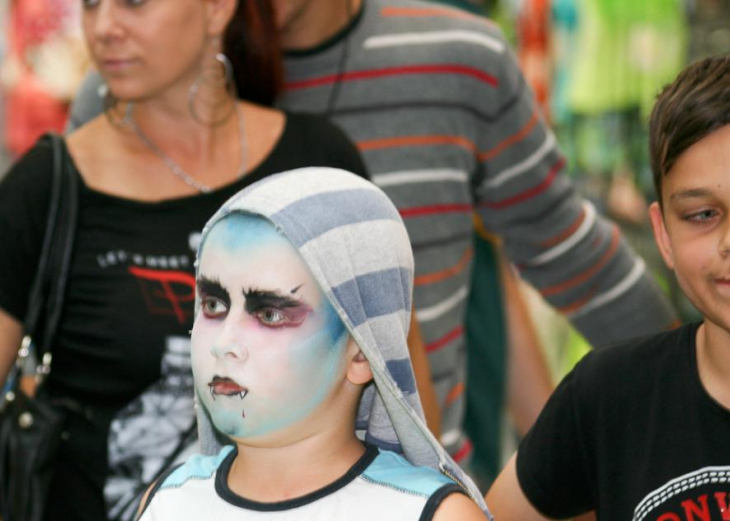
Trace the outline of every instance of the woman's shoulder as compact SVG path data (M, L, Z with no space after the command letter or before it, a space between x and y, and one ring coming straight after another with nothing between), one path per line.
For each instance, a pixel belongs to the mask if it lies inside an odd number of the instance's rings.
M286 118L286 130L293 132L300 132L312 142L326 143L335 138L335 145L341 142L352 143L349 139L338 125L325 116L320 114L315 114L291 111L284 111Z
M50 196L51 180L51 174L54 167L54 153L52 137L48 135L44 135L25 153L12 164L0 183L0 207L8 208L16 204L23 204L32 200L34 207L44 208L43 203L47 201Z
M347 170L367 179L369 179L365 165L356 145L336 123L321 115L287 111L285 132L282 138L281 148L300 157L302 161L309 162L309 166L327 166Z
M110 143L112 136L110 129L110 124L106 116L102 114L94 118L77 128L66 136L66 141L69 152L73 156L75 161L79 162L93 161L97 158L107 156L110 146L114 146L114 143Z

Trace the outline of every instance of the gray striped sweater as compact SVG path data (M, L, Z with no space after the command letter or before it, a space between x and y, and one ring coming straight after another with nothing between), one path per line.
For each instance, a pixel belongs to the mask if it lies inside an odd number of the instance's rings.
M617 227L605 220L575 192L563 173L565 162L557 149L555 137L544 123L507 43L492 22L454 9L416 0L364 0L362 12L347 31L330 42L308 52L289 53L286 62L287 86L280 104L290 110L330 114L359 148L373 180L393 200L405 222L415 254L415 307L427 349L433 378L443 411L443 443L460 462L468 455L470 446L460 429L464 411L463 393L465 372L464 319L472 274L473 211L481 217L487 229L503 238L506 251L523 276L555 307L564 313L594 346L666 329L674 320L673 311L641 261L623 240Z

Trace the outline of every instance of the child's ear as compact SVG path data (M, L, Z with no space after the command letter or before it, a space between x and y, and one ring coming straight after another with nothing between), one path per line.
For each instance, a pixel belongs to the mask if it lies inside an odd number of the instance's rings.
M373 377L369 362L368 361L354 340L351 337L347 347L348 365L346 375L347 380L354 385L363 385L369 382Z
M649 212L655 238L658 248L662 255L666 264L670 269L674 269L673 255L671 243L668 234L661 209L658 203L655 202L650 205Z

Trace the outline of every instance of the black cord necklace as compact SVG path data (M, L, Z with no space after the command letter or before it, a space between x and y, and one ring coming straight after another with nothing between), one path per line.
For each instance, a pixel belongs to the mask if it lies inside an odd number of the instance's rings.
M331 89L329 95L324 114L328 119L332 116L336 104L339 98L340 94L342 79L346 71L346 67L349 59L349 48L351 35L355 28L350 26L353 21L353 17L352 0L346 0L346 23L347 27L342 49L337 66L335 78Z

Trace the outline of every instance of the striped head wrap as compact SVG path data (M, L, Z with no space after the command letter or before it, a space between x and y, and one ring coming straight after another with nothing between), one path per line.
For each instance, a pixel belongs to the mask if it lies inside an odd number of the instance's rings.
M396 208L382 191L371 183L351 173L336 169L316 167L299 169L268 177L244 189L224 204L205 226L198 252L199 258L208 233L216 223L231 213L241 212L265 218L296 247L325 294L370 363L375 383L366 387L357 414L356 429L364 432L365 441L384 449L401 453L414 465L436 468L460 483L481 506L486 509L478 489L445 451L426 427L406 342L411 313L414 263L407 231ZM199 406L198 420L201 449L205 454L216 454L221 448L221 439L215 433L207 413Z

